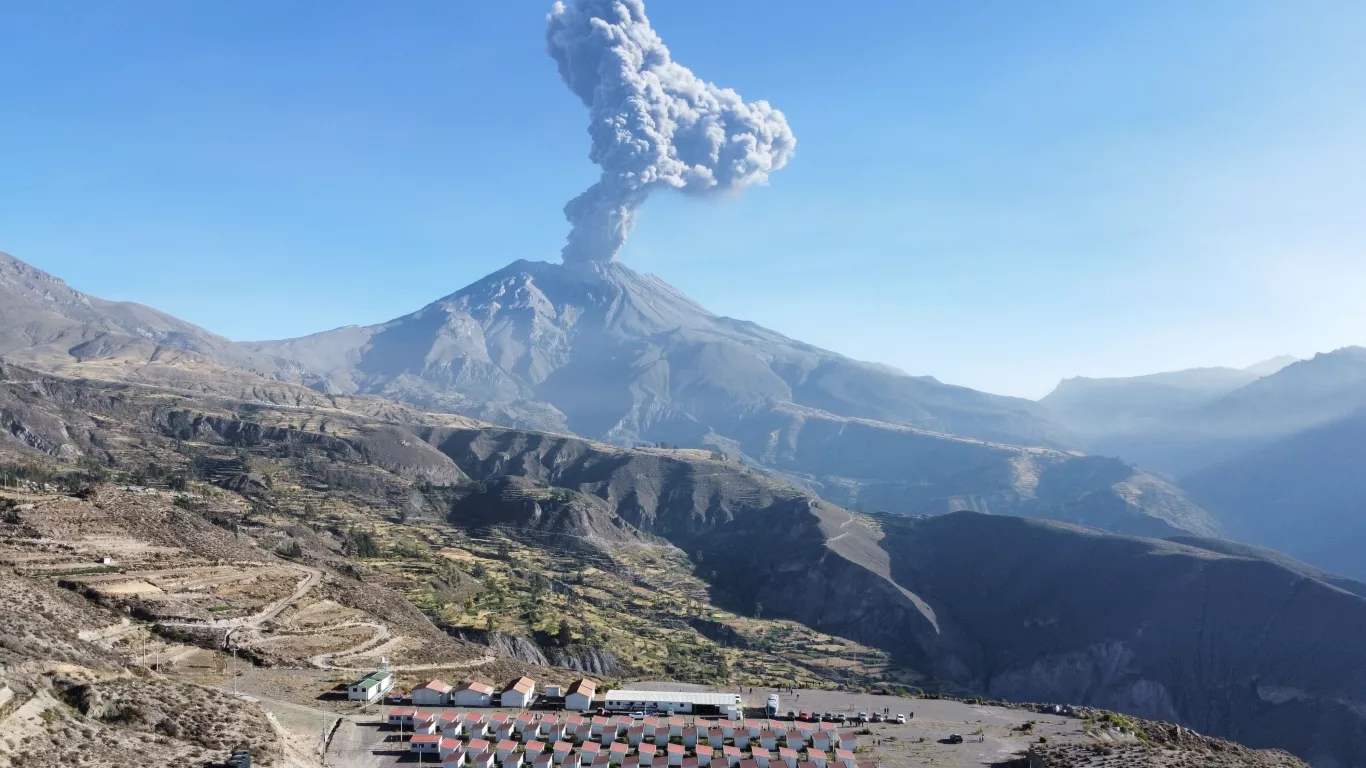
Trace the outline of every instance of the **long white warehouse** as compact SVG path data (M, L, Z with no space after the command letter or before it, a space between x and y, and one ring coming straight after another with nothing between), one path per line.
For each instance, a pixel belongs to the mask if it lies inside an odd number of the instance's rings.
M742 712L741 695L733 693L621 690L614 690L604 694L604 709L615 711L657 711L673 713L690 713L704 715L720 715L730 719L738 719Z

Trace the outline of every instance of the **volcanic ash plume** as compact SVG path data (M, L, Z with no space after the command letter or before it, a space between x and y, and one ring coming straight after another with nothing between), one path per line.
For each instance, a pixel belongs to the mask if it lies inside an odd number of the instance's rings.
M666 187L697 195L720 194L767 181L768 174L785 166L797 143L782 113L763 101L747 103L735 92L701 80L688 69L672 61L668 49L647 20L642 0L572 0L555 4L548 16L547 47L568 87L590 108L591 159L602 168L601 179L564 207L572 228L562 255L565 262L608 261L617 255L631 230L636 211L653 190Z

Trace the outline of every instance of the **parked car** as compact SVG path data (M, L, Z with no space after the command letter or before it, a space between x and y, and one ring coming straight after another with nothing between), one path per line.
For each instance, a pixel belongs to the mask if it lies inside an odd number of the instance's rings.
M954 733L956 734L950 734L947 741L951 744L961 744L964 740L962 735Z
M822 719L829 721L833 721L835 718L835 713L828 711L823 714Z
M632 720L643 720L648 715L643 711L635 711L629 714Z
M860 712L858 715L858 722L869 722L869 714L866 712Z
M806 711L801 711L799 714L799 719L803 721L810 721L810 713Z
M797 717L797 712L789 710L787 714L787 719L796 721Z
M895 720L896 724L906 724L907 719L905 714L897 714Z
M881 713L873 712L871 718L871 722L876 723L883 722L883 717Z

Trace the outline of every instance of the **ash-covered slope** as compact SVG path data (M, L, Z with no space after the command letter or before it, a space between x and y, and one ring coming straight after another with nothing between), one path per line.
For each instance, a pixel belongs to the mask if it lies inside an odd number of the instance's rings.
M385 394L416 402L465 408L468 401L486 401L511 421L625 443L644 440L699 444L716 425L778 403L793 403L838 415L1019 444L1061 445L1068 440L1033 402L985 394L851 360L792 340L748 322L715 316L654 276L638 274L618 263L555 264L520 261L408 316L367 328L346 328L288 341L254 343L250 348L298 361L340 391Z
M958 509L1052 516L1129 532L1165 535L1183 530L1210 536L1218 526L1177 490L1119 462L1018 446L1065 446L1069 440L1036 403L978 392L842 357L749 323L712 314L654 276L638 274L618 263L554 264L520 261L412 314L377 326L344 328L294 340L248 344L253 352L294 360L331 391L372 393L513 426L567 432L627 446L642 441L712 448L752 462L841 504L911 513L939 513Z

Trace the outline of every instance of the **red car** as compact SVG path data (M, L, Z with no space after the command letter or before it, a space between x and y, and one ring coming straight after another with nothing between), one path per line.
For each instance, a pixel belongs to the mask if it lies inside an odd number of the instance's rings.
M808 721L811 719L810 714L806 711L801 711L799 714L799 719L803 721Z

